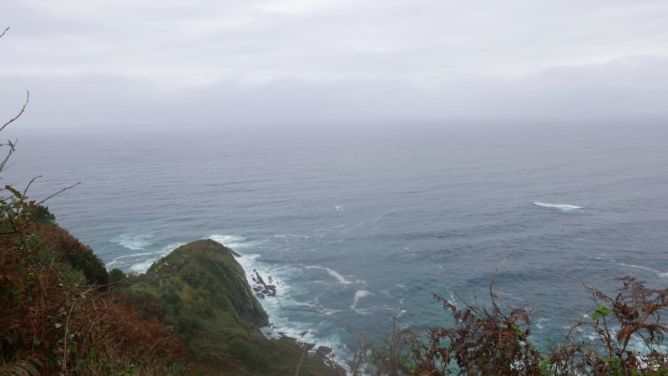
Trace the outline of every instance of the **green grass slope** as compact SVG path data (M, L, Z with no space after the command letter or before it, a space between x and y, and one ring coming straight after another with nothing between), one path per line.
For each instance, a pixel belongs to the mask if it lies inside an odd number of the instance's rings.
M247 282L244 271L235 259L232 250L212 240L199 240L180 247L153 265L146 274L131 279L129 291L135 299L160 310L167 321L176 327L178 335L188 346L194 361L203 374L230 375L294 375L299 368L299 375L332 375L341 374L341 370L328 365L323 360L305 352L304 348L291 339L271 340L263 336L259 328L268 323L267 315L253 294Z

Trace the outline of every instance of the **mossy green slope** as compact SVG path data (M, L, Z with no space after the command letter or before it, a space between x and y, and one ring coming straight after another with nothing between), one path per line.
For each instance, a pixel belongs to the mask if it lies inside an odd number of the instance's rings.
M141 301L154 301L163 311L165 318L177 328L179 335L188 346L196 364L201 366L202 373L222 375L293 375L299 366L299 375L335 375L341 372L305 352L303 348L290 339L270 340L263 336L259 328L268 323L267 315L253 294L247 282L244 271L235 259L232 250L212 240L199 240L178 248L152 266L146 274L135 278L128 290Z
M199 240L180 247L164 258L155 263L141 279L136 288L140 287L160 296L166 303L172 315L188 321L204 318L212 320L216 328L246 332L267 323L267 315L252 293L247 283L244 271L234 258L231 250L211 240Z

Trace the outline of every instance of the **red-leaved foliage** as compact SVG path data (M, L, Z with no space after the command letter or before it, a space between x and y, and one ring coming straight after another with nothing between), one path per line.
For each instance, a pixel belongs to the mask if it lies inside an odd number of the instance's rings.
M131 370L144 374L178 373L177 363L184 358L185 350L183 345L163 322L154 317L146 317L121 296L88 280L85 271L101 265L89 249L63 230L53 225L29 225L16 234L6 234L0 238L0 371L19 368L38 374L107 374L112 371Z

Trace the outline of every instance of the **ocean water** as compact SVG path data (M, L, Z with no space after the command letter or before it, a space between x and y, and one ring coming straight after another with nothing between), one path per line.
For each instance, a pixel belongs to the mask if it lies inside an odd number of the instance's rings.
M21 186L33 175L43 175L30 191L39 199L62 187L81 181L81 185L47 202L62 224L96 251L109 267L138 273L179 245L195 239L212 238L238 251L245 270L257 269L277 283L279 296L262 300L274 325L267 335L288 334L331 347L341 360L360 339L382 337L395 315L400 324L419 330L449 322L432 294L459 301L488 303L488 286L494 276L501 306L524 304L534 308L534 338L545 345L563 333L570 322L592 311L592 303L582 285L583 281L609 290L615 286L612 277L630 274L646 280L651 286L666 287L668 276L668 126L660 124L615 124L440 126L388 126L224 128L110 132L74 131L11 131L21 139L6 180Z

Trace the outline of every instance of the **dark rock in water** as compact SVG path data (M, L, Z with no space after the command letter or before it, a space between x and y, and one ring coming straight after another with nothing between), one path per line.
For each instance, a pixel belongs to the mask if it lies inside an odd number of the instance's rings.
M308 332L309 331L304 331L300 333L300 337L304 337Z
M332 348L325 346L319 346L316 350L316 355L319 357L325 357L331 353L332 352Z
M251 279L255 284L252 289L256 294L257 297L263 298L267 296L272 297L277 296L277 290L276 286L271 284L267 284L257 270L253 269L253 275L251 275ZM268 279L271 281L271 278Z
M276 287L273 285L267 285L265 286L265 290L264 292L269 296L275 296L276 294Z
M232 249L230 248L228 248L231 254L236 257L241 257L241 255Z

